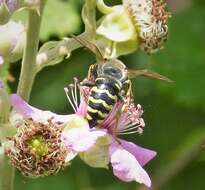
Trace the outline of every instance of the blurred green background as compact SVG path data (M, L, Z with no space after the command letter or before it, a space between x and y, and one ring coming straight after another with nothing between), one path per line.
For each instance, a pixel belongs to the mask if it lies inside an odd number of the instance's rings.
M144 117L146 124L145 130L143 136L133 135L126 137L133 140L133 142L145 147L158 151L158 156L145 167L148 172L152 177L153 183L159 185L158 189L167 190L201 190L205 189L205 150L202 145L205 140L205 0L171 0L168 2L172 17L169 26L170 35L164 49L154 55L149 56L141 51L121 58L129 68L145 68L156 71L166 76L175 81L173 84L142 78L137 79L133 81L134 94L136 98L136 102L141 104L144 109ZM58 189L71 190L141 190L144 188L135 183L123 183L113 176L111 170L99 169L90 168L79 159L75 159L70 167L61 172L56 176L51 176L46 178L33 180L23 177L16 171L15 190L54 190ZM43 109L48 109L58 113L71 113L71 110L63 90L63 87L72 82L72 77L84 78L90 64L94 63L95 59L88 53L82 50L76 50L69 59L55 66L49 67L40 72L37 76L32 93L31 100L31 104ZM83 25L81 20L80 13L83 2L82 0L61 0L55 1L51 0L47 2L41 33L41 42L59 39L70 34L80 34L83 30ZM20 70L20 64L14 64L10 70L16 81L10 84L14 92L15 91ZM112 0L107 3L115 3L120 2ZM21 14L15 18L22 18Z

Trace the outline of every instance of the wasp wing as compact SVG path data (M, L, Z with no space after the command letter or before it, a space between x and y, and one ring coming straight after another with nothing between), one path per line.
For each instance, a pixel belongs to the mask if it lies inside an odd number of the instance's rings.
M91 42L90 42L84 38L78 36L72 35L72 38L82 45L84 47L87 49L96 56L97 59L102 61L103 60L104 60L103 54L102 53L98 46Z
M140 70L128 69L128 74L129 78L135 78L139 76L149 77L150 78L162 80L168 82L175 82L166 77L160 74L159 73L144 69Z

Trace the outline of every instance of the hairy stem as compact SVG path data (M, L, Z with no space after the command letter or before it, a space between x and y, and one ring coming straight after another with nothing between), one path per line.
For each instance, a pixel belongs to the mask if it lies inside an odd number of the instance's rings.
M77 41L72 38L67 38L69 39L65 39L56 43L55 47L49 49L38 53L36 63L37 68L37 72L38 72L47 66L56 64L60 62L64 59L65 56L69 56L70 53L81 46ZM79 37L88 39L87 38L90 36L84 32L85 33L80 34ZM53 62L55 63L52 63Z
M29 10L29 16L27 33L26 42L22 64L21 72L18 87L17 94L19 95L27 101L29 100L30 95L32 88L32 87L36 73L36 55L38 50L39 40L40 25L41 25L42 14L45 3L46 0L42 0L40 5L40 15L34 10Z

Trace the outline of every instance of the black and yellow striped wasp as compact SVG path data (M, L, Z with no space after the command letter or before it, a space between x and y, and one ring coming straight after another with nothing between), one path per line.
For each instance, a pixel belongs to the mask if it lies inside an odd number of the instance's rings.
M94 44L82 38L74 36L72 37L96 56L97 63L91 65L89 69L87 79L81 82L81 85L88 86L91 88L89 96L87 100L87 113L86 118L88 121L91 128L94 127L99 126L105 119L107 117L118 100L124 101L126 106L130 102L125 102L127 98L126 97L132 96L132 84L130 79L139 76L144 76L171 82L171 80L155 72L150 71L146 70L131 70L127 69L127 68L123 62L117 59L105 59L102 54L99 48Z

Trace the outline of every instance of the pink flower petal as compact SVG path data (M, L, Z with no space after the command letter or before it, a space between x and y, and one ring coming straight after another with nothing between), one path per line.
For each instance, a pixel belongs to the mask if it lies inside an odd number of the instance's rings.
M137 160L141 166L144 166L146 164L156 156L158 154L155 151L143 148L131 142L126 141L124 140L120 140L122 147L133 155L134 155Z
M63 123L69 121L72 117L72 115L59 115L49 111L43 111L32 106L31 106L20 97L18 95L14 94L12 94L10 100L11 98L11 105L13 106L14 110L20 114L24 117L27 118L31 118L37 121L47 121L47 120L52 118L53 120L57 122L61 122Z
M77 110L76 114L77 114L84 117L85 115L86 117L87 109L87 104L84 99L83 97L81 101L81 102Z
M86 127L74 128L65 128L63 131L62 136L62 140L68 149L71 149L78 152L82 152L90 149L96 142L98 138L106 135L107 134L105 131L101 130L96 130L90 131L89 126L84 126Z
M151 187L151 181L148 175L145 170L141 167L139 163L133 155L126 150L120 145L118 143L114 142L110 147L109 152L114 175L116 176L123 181L127 182L134 181L145 184L146 186Z

